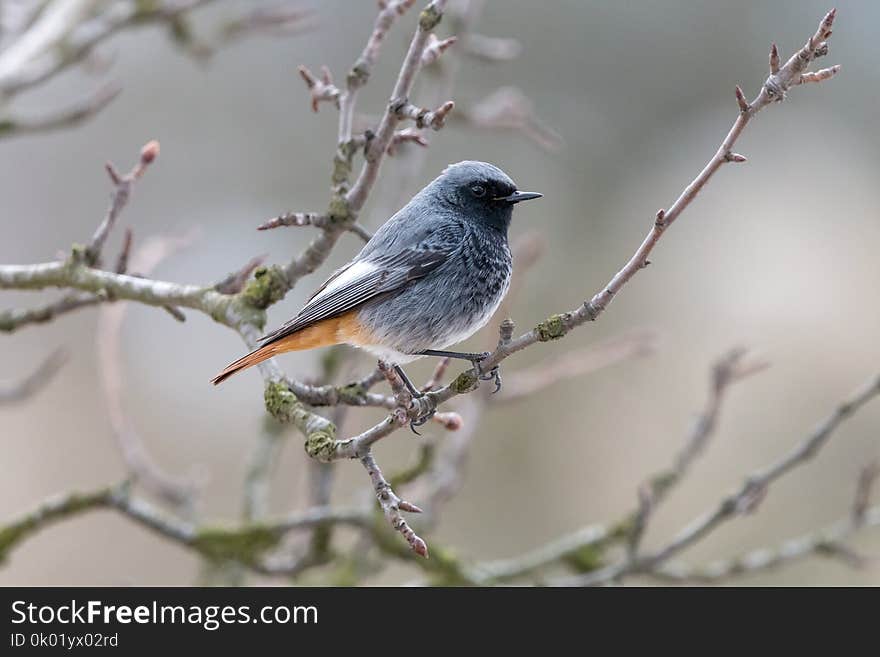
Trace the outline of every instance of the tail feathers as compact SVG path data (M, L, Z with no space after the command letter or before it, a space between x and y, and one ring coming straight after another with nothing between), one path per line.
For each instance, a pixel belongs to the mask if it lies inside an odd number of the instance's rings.
M343 316L325 320L286 336L275 339L232 363L211 380L216 386L238 372L260 363L279 354L291 351L297 351L332 345L349 339L350 330L344 330L340 331L340 327L347 328L352 321Z
M231 376L254 365L256 365L274 356L281 352L277 343L272 343L257 349L232 363L211 380L215 386L221 383Z

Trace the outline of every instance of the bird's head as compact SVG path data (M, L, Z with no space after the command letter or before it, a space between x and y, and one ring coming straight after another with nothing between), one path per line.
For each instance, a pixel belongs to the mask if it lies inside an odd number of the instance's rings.
M426 192L458 210L465 219L505 231L510 223L513 206L521 201L540 198L543 194L518 191L516 185L508 175L492 164L476 161L463 161L449 166L426 188Z

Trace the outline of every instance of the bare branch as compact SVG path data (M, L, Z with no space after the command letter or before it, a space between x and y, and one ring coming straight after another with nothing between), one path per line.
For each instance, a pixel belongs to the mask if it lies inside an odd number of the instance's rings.
M131 497L129 483L124 483L85 493L71 493L50 498L31 511L11 520L0 528L0 560L7 558L12 549L35 533L57 522L87 512L99 509L112 509L140 525L163 537L213 560L232 560L256 571L272 574L272 568L266 567L263 560L265 553L275 548L286 533L328 524L343 524L365 529L373 529L369 514L357 509L338 509L318 507L259 525L247 525L227 528L195 525L159 510L144 500Z
M396 18L402 15L414 4L415 0L391 0L382 2L371 34L364 49L347 76L347 89L340 99L340 112L338 142L343 145L352 139L352 126L358 91L367 83L379 54L380 49L386 35Z
M106 295L73 293L66 295L57 301L33 309L13 309L0 311L0 331L7 332L12 332L26 325L44 323L52 321L61 315L82 308L100 304L107 300Z
M401 514L401 511L421 513L421 509L399 498L394 492L382 474L369 449L360 459L371 479L378 500L386 517L393 528L404 536L414 552L423 557L428 557L428 549L424 541L410 528Z
M410 127L395 132L392 140L387 149L388 156L394 156L401 145L411 143L424 147L428 147L428 142L423 135L419 128Z
M263 255L255 257L250 260L239 270L228 275L214 286L215 290L223 294L231 295L240 293L253 272L262 265L267 256Z
M777 74L779 71L779 54L778 49L776 43L772 43L769 56L769 64L770 74L773 75Z
M874 462L864 467L861 472L857 484L856 493L854 497L852 509L852 522L857 526L861 526L865 524L873 488L880 474L880 463Z
M754 549L742 556L714 561L703 567L696 567L672 561L646 574L661 581L710 584L726 582L736 577L754 575L812 556L822 556L840 559L848 567L861 567L865 561L845 546L844 542L863 528L880 527L880 507L876 506L866 510L863 520L859 525L847 520L843 520L824 530L809 533L784 541L778 547Z
M733 147L748 123L761 109L781 98L785 91L793 84L816 55L816 45L828 38L834 15L833 10L822 20L816 33L775 75L771 75L747 110L740 111L733 125L714 155L700 173L681 193L669 209L659 211L646 237L627 263L619 270L605 286L579 307L571 311L551 316L531 331L506 342L481 363L482 368L492 368L511 355L534 344L561 338L574 328L598 319L613 299L634 276L648 265L648 257L666 230L690 204L719 168L730 161ZM435 393L432 401L443 402L462 392L469 392L479 385L476 373L472 371L465 373L455 382Z
M320 102L332 102L338 109L341 91L333 83L332 76L329 69L325 66L321 66L321 75L320 79L314 76L308 68L302 65L297 68L310 91L311 101L311 105L314 112L318 112Z
M124 382L121 334L127 304L116 304L102 307L95 337L99 364L98 369L105 396L109 418L118 446L132 478L161 500L173 506L185 509L191 505L196 491L192 482L166 474L155 462L149 454L133 423L125 413L123 399ZM156 238L146 243L133 258L134 266L145 272L149 272L163 260L191 243L191 235L178 238Z
M803 73L793 84L814 83L821 82L829 79L835 75L840 71L840 65L836 65L831 67L812 72Z
M538 118L532 101L517 87L501 87L475 105L463 111L462 117L473 126L485 129L518 132L545 150L558 151L563 145L562 137Z
M642 331L628 333L569 352L559 357L516 372L506 377L504 388L492 398L493 402L512 402L534 394L555 384L603 369L619 362L652 354L655 349L656 334Z
M328 226L328 221L327 216L319 213L308 213L298 212L296 213L286 213L273 218L259 225L256 229L261 231L286 226L312 226L320 228L324 228Z
M282 5L275 7L259 7L240 17L228 22L222 27L220 40L224 45L236 41L253 34L287 37L301 34L313 28L314 24L310 19L315 15L312 9Z
M31 61L49 51L65 37L88 13L92 8L93 0L59 0L48 5L46 9L39 14L32 26L11 45L0 54L0 82L15 75Z
M684 528L680 533L661 549L632 560L627 560L566 582L578 585L594 585L613 581L626 574L652 571L676 554L693 544L724 522L736 516L753 510L766 493L770 485L793 468L812 458L829 440L835 429L864 405L880 393L880 375L870 381L843 403L794 449L774 463L748 477L738 490L724 497L714 510L696 519Z
M549 566L563 562L574 555L591 548L596 548L610 542L614 538L606 527L599 525L591 525L546 544L534 550L513 558L483 563L474 568L482 584L507 582L528 576Z
M434 130L438 130L444 126L446 118L450 112L454 109L454 101L448 100L434 110L419 107L407 102L402 103L395 109L398 119L411 119L416 123L416 127L420 129L428 127ZM392 142L396 137L398 133L393 133Z
M85 263L91 266L98 265L104 244L118 217L128 202L135 182L143 175L150 164L155 160L159 153L159 142L150 140L141 150L139 160L127 174L120 176L116 171L112 164L108 163L106 167L114 187L111 203L104 219L98 227L85 251Z
M83 122L93 117L113 101L121 91L121 87L115 84L109 84L88 97L67 107L49 114L35 117L11 117L0 119L0 139L10 137L37 134L70 127Z
M423 67L429 66L435 63L446 50L456 43L457 39L454 35L442 40L439 39L432 33L429 37L428 41L422 54L421 65Z
M146 5L135 0L117 0L103 12L89 13L95 3L91 0L62 0L52 4L53 12L40 14L39 19L26 29L10 47L0 54L0 94L11 96L42 82L81 61L98 45L123 29L152 22L163 22L172 24L193 9L206 4L212 0L162 0Z
M684 478L693 462L703 451L708 441L714 432L718 422L723 401L730 384L740 380L767 367L767 363L759 361L743 362L747 350L740 348L736 348L727 353L714 364L711 371L708 399L704 408L697 418L682 448L669 469L654 475L639 488L639 502L628 541L629 558L635 559L642 538L650 517L669 494Z
M411 93L413 84L421 63L421 58L429 36L440 21L446 4L446 0L434 0L423 10L420 16L418 29L409 47L393 90L389 104L381 119L374 138L365 152L365 162L355 183L346 196L346 201L353 212L358 212L363 206L370 191L375 183L384 156L391 141L400 118L397 113L401 103L406 103Z
M70 288L98 294L103 290L115 299L133 300L149 305L162 306L167 305L187 307L207 312L228 310L228 300L224 301L225 296L211 289L195 285L180 284L141 278L130 275L121 275L86 266L75 258L62 262L51 262L28 265L0 265L0 289L44 289L49 287Z

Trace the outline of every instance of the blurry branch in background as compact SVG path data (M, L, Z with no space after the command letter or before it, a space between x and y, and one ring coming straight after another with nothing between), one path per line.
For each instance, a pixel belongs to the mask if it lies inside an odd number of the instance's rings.
M628 549L631 558L636 558L640 543L651 516L674 488L680 483L698 456L702 453L718 424L722 402L730 385L766 368L770 365L764 361L743 362L747 350L740 348L735 348L719 359L711 369L709 393L706 405L697 418L689 435L670 468L653 476L638 489L638 508L634 515L634 519L628 542Z
M191 514L197 486L195 482L191 482L167 474L156 464L149 454L133 423L124 411L123 392L126 388L123 368L122 327L127 304L106 305L101 309L95 337L100 377L104 391L109 419L123 459L128 469L131 481L142 485L145 490L172 507L186 514ZM188 235L177 237L151 238L131 258L131 265L144 275L148 274L163 260L192 243L194 237L191 231Z
M871 380L859 390L843 402L798 445L778 460L748 476L738 490L723 497L713 510L699 517L684 528L664 546L658 550L637 556L631 549L629 557L611 565L559 583L578 585L591 585L612 583L627 575L654 572L673 556L698 541L724 522L737 516L753 512L765 497L771 484L797 466L802 464L816 455L842 423L880 393L880 375Z
M68 359L67 352L61 348L53 352L29 375L19 381L0 381L0 405L23 401L34 395L51 381Z
M880 393L880 377L873 379L845 401L794 449L772 464L748 477L739 490L724 497L715 510L698 518L658 550L642 555L638 549L649 516L643 517L646 496L654 495L654 508L678 484L706 443L718 420L719 406L726 386L766 367L762 361L743 362L744 350L736 349L723 356L711 369L710 399L670 470L654 476L639 494L640 508L609 525L591 525L518 557L475 565L472 569L479 583L484 584L530 579L557 585L593 586L619 583L629 575L681 581L718 581L772 567L812 554L835 555L853 554L842 542L860 530L880 525L880 506L870 507L871 470L867 469L861 474L853 507L860 510L826 531L812 533L786 542L778 549L758 549L746 556L700 567L671 562L672 557L704 537L725 520L753 512L766 494L770 484L794 467L815 455L842 423ZM562 578L540 579L544 570L568 568L584 574ZM622 555L615 559L609 552L619 545ZM846 562L853 566L853 560L847 557Z
M562 137L538 118L532 100L516 87L502 87L460 114L461 118L476 128L521 133L541 147L549 151L557 151L563 146Z
M700 568L673 562L653 571L651 576L662 580L707 583L720 582L736 576L749 575L810 556L818 556L837 559L847 566L861 568L871 559L862 556L846 545L846 541L864 529L880 527L880 506L870 507L871 488L878 473L877 464L871 464L863 468L857 483L852 515L823 530L809 533L787 540L775 548L765 548L754 550L740 557L716 561Z
M26 135L67 128L83 122L99 112L117 97L121 90L117 84L111 83L82 100L54 113L36 117L22 117L10 116L0 120L0 139L7 137Z
M632 331L574 350L531 367L522 369L507 377L503 388L491 401L504 403L516 401L547 389L555 384L586 375L622 361L651 355L655 350L656 335L648 331Z
M47 82L59 74L95 56L97 48L111 37L123 31L146 25L164 25L172 40L186 52L200 59L209 56L217 49L252 33L279 36L290 36L312 28L310 12L285 1L274 8L256 7L222 25L213 40L197 39L189 22L191 12L217 0L158 0L151 2L136 0L33 0L16 3L0 3L0 137L26 135L70 126L92 117L109 104L122 88L116 83L107 84L81 101L38 117L5 113L6 106L21 92Z
M670 559L734 516L754 510L771 483L814 454L842 421L879 392L878 380L846 402L792 453L748 478L743 485L657 550L643 553L639 547L652 513L690 469L714 430L728 386L765 366L761 362L744 363L744 351L732 350L713 367L708 402L670 469L650 479L641 489L638 508L614 524L590 526L514 559L471 565L437 545L430 560L423 536L437 525L440 509L461 487L470 446L478 433L480 416L493 404L527 397L554 384L651 351L653 335L634 331L513 373L506 391L496 399L480 388L479 372L470 368L443 386L447 363L440 361L421 398L413 399L390 368L381 368L346 384L340 374L352 358L351 351L329 349L318 381L289 378L273 359L261 364L265 408L279 425L294 425L305 437L305 451L315 462L308 511L277 520L267 519L266 501L273 463L278 457L278 430L263 431L257 438L244 492L244 521L236 527L215 528L162 512L131 495L130 482L82 496L70 495L48 503L0 528L0 555L49 522L94 508L111 508L218 563L241 566L261 574L292 577L316 567L335 566L339 572L330 578L357 582L394 559L416 566L434 583L483 584L540 578L548 568L574 570L576 575L554 582L585 585L616 583L630 576L700 579L708 570L671 564ZM111 207L88 247L75 246L67 259L31 265L0 265L0 289L37 290L55 286L70 292L52 311L8 311L0 316L0 327L10 331L83 305L126 300L162 307L179 319L182 308L194 309L237 332L251 349L265 328L267 308L283 299L300 280L323 265L345 231L370 238L359 218L388 155L396 156L385 203L395 210L422 168L429 134L457 115L478 129L513 130L550 150L560 145L559 137L536 118L531 101L514 88L499 88L469 109L453 111L452 89L465 55L503 62L521 50L516 40L479 35L473 30L482 5L478 0L432 0L423 9L381 116L367 129L354 122L359 92L368 82L388 33L415 0L383 0L362 52L338 87L325 67L318 76L300 66L313 110L323 104L338 107L338 129L331 159L330 198L323 212L289 212L258 226L261 230L286 226L313 227L318 234L287 264L266 266L254 258L211 285L184 285L127 273L132 237L128 232L114 270L100 268L102 248L137 179L159 151L153 142L144 147L138 164L125 176L107 167L115 188ZM574 310L552 316L515 338L513 320L505 318L483 368L490 369L518 351L566 336L572 329L597 319L633 276L649 264L648 257L662 236L722 165L746 160L732 149L751 118L799 84L830 79L839 67L807 72L809 63L826 54L834 14L832 10L803 48L781 65L777 48L771 48L770 75L751 104L737 86L738 117L713 157L670 207L658 212L644 241L620 271L594 296ZM80 60L94 45L123 26L138 23L131 14L133 3L119 2L111 13L95 15L83 2L55 0L56 21L47 27L48 14L34 15L0 50L0 91L9 96ZM165 502L185 498L147 458L122 411L119 346L120 309L104 315L100 341L110 408L130 473ZM807 553L846 553L841 541L859 529L876 524L878 512L869 506L871 472L866 470L848 523L822 538L813 535L764 559L733 560L721 572L731 575L773 565ZM373 446L411 421L430 414L445 436L423 438L413 465L385 476L374 458ZM353 510L329 508L333 460L358 459L367 471L379 504ZM178 37L197 50L182 17L203 2L159 2L143 20L167 22ZM353 406L385 409L388 416L348 438L337 438L340 424ZM524 274L541 254L541 239L528 235L514 246L517 271L507 303L522 285ZM335 527L345 526L359 534L352 556L338 553L332 543ZM229 36L268 29L273 21L255 16L232 29ZM295 529L307 531L306 548L294 551L281 544L282 536ZM54 44L79 43L69 58L26 42ZM445 14L453 34L444 38L434 34ZM297 31L303 14L291 14L285 30ZM418 92L414 84L423 66L428 74ZM446 402L459 403L458 412L437 410ZM404 489L421 507L406 501L394 490ZM363 553L376 551L383 558L370 562ZM373 391L385 380L392 393ZM402 513L419 513L410 524ZM315 409L333 407L326 417Z
M135 182L142 177L151 163L159 156L159 143L152 140L143 146L137 162L129 172L123 175L118 173L114 166L108 162L105 166L113 188L111 202L105 215L86 246L74 245L71 256L71 264L77 263L87 267L97 267L101 265L102 250L107 239L119 216L129 201ZM38 308L25 310L19 309L0 311L0 331L10 332L32 323L41 323L52 320L63 314L85 307L114 300L114 296L105 289L100 287L92 293L70 293L59 300ZM128 256L131 246L131 235L129 231L117 260L114 273L124 275L127 271Z

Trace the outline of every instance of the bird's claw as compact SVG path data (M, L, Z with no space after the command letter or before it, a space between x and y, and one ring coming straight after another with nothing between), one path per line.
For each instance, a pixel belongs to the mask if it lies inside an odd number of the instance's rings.
M493 380L495 384L495 388L491 394L494 394L501 390L502 386L502 379L500 369L500 367L496 365L488 373L484 375L480 375L480 379L486 381Z
M489 352L483 352L478 359L475 359L472 363L481 381L494 381L495 385L494 394L501 390L502 386L502 379L499 364L492 367L488 372L484 372L481 363L492 354Z
M416 427L419 427L427 423L436 413L436 409L431 409L429 412L415 419L411 420L410 424L410 428L413 433L419 436L422 436L416 429Z

